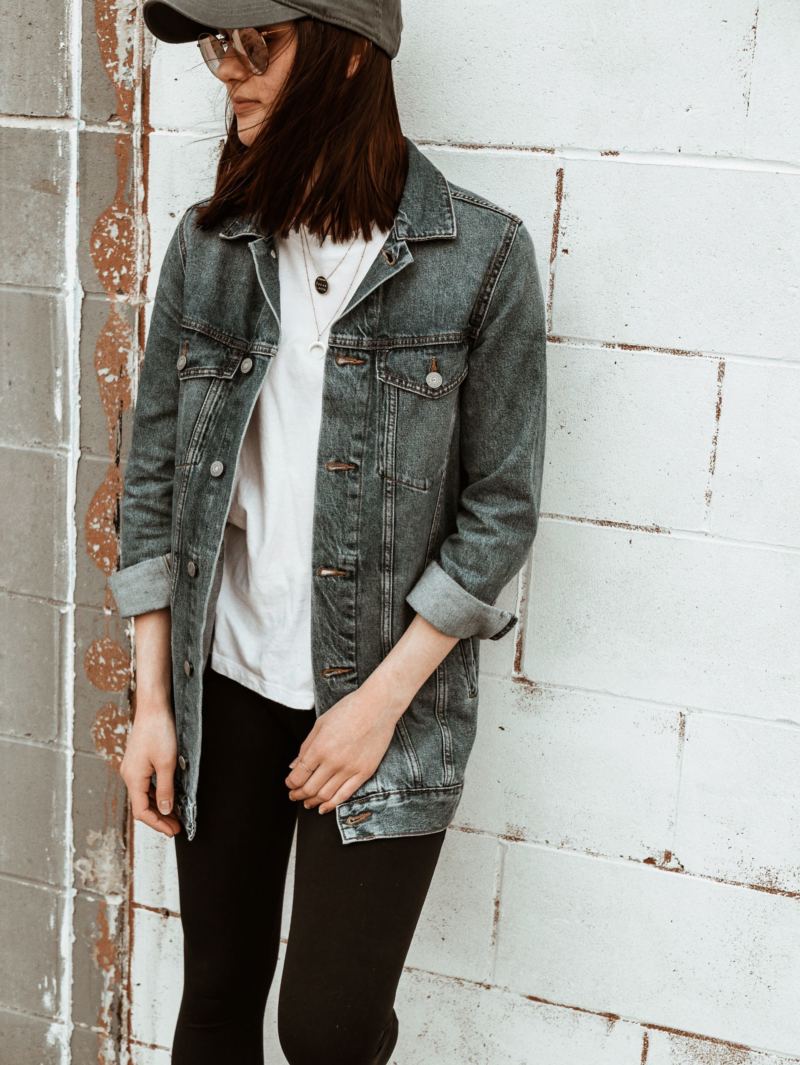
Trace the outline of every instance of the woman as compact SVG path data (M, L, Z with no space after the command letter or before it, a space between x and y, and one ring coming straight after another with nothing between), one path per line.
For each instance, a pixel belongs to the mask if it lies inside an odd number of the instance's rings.
M284 3L146 0L143 13L151 31L166 42L197 40L208 69L222 81L235 109L212 196L187 208L175 229L161 268L139 384L121 511L121 565L110 581L122 617L136 617L135 715L122 767L134 817L175 840L184 941L184 988L171 1059L178 1065L261 1063L263 1014L278 955L285 875L295 827L297 842L291 920L278 1002L279 1040L290 1065L386 1063L398 1038L395 992L445 836L459 801L476 726L479 640L504 636L518 619L494 600L527 559L538 521L545 425L545 310L531 238L520 217L448 180L400 130L390 71L402 27L399 0Z

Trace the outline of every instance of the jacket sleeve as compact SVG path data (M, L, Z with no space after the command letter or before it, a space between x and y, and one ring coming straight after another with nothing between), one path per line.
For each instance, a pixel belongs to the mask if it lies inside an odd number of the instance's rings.
M182 310L186 251L184 226L188 211L181 217L168 245L161 267L138 384L133 420L131 444L126 466L120 509L120 567L108 579L120 616L128 617L170 605L172 506L178 397L177 361Z
M451 636L499 639L519 621L517 615L493 605L503 588L524 565L537 530L543 467L546 420L546 324L544 300L531 235L523 222L513 221L493 265L494 282L470 356L470 367L460 391L460 440L462 484L455 530L442 543L438 558L430 561L405 600L439 630Z

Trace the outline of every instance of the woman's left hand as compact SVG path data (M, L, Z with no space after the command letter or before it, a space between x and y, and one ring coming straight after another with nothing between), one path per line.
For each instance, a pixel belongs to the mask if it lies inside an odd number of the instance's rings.
M285 779L291 800L303 800L306 808L318 806L320 813L325 813L350 797L376 770L391 741L397 721L402 711L373 691L367 692L360 688L345 696L317 718L314 725L300 746L298 755L290 765L293 769Z

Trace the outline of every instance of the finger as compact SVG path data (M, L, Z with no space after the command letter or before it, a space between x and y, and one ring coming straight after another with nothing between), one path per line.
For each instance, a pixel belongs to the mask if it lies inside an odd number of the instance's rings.
M333 796L318 807L318 813L326 813L351 797L351 796L365 780L370 778L361 774L349 777Z
M317 768L320 763L320 759L312 754L298 757L302 760L298 762L285 779L285 782L289 788L297 788L303 785Z
M171 760L156 766L157 784L154 797L157 808L162 814L168 814L172 811L174 802L174 777L175 761Z
M336 772L340 771L338 768L323 762L317 768L299 788L290 790L289 797L293 799L305 799L316 795L320 788L325 785Z
M153 807L148 807L137 819L149 827L170 837L174 836L180 829L180 824L177 819L173 815L165 816L160 815Z
M329 799L335 794L338 789L351 774L347 771L343 771L331 776L323 786L317 789L316 793L305 800L304 805L307 808L315 807Z

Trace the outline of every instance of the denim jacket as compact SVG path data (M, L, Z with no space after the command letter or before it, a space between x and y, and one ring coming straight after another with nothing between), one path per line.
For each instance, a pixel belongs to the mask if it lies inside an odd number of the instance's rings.
M410 165L393 226L380 252L330 331L325 367L315 492L311 586L311 644L317 717L354 689L379 665L417 613L458 641L413 697L375 773L333 811L343 843L437 831L450 824L460 799L476 728L480 640L504 637L519 618L493 604L525 562L537 529L545 439L545 308L531 235L519 216L452 182L406 137ZM203 671L209 654L224 559L224 533L242 439L259 392L277 350L280 326L279 274L273 236L242 214L208 231L193 227L192 214L199 201L185 210L173 233L160 272L139 381L121 505L120 565L109 581L121 617L171 607L172 700L178 743L174 806L190 840L196 835Z

